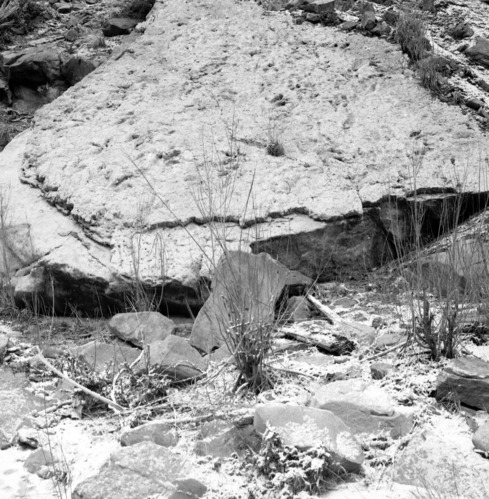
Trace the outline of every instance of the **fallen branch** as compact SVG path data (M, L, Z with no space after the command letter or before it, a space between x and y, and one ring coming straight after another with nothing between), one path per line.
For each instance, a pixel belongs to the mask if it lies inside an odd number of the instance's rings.
M346 323L338 314L328 307L322 303L314 297L308 294L306 297L309 302L322 314L326 317L329 322L333 325L341 323Z
M48 369L68 383L80 389L85 393L102 402L106 404L110 407L118 412L124 411L124 408L118 404L90 390L79 383L71 379L64 374L51 364L42 354L38 347L36 346L37 353L36 358L40 360Z
M406 340L406 341L377 354L374 355L365 359L365 361L371 361L384 356L390 353L406 346L407 346L410 340Z

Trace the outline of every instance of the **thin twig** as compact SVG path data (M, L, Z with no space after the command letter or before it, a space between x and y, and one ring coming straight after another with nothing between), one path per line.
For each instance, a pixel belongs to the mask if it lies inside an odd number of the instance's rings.
M379 353L365 359L365 361L370 361L384 356L390 353L406 346L407 346L410 340L406 340L406 341L395 346L391 348Z
M119 412L123 412L124 408L118 404L90 390L79 383L71 379L51 364L42 354L38 346L36 346L37 354L36 356L48 369L68 383L80 389L85 393L102 402L106 404L113 409Z

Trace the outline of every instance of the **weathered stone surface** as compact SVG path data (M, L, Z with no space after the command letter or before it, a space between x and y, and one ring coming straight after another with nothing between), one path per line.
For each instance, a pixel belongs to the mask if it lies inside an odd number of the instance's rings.
M123 17L125 18L112 18L107 21L107 26L103 30L104 36L109 37L129 34L135 27L139 21L131 18Z
M110 460L99 474L80 483L73 492L73 499L145 499L149 496L159 494L163 497L169 497L177 488L177 481L188 478L190 474L190 464L180 456L163 447L150 442L142 442L125 448L113 454Z
M175 481L177 489L168 499L198 499L206 494L207 490L206 486L197 480L192 478L180 480Z
M164 447L174 447L178 442L179 438L175 428L166 423L155 421L150 422L123 432L120 441L122 446L131 446L146 441L151 442Z
M377 22L376 19L375 13L370 10L367 10L363 12L361 19L361 23L362 27L368 31L371 31L375 26Z
M435 491L441 497L455 497L460 496L468 498L484 497L479 493L486 490L486 486L489 475L489 462L474 452L473 446L469 435L460 435L457 421L449 422L440 418L432 421L432 426L415 435L397 457L391 471L393 480L399 483L426 488L431 491Z
M164 341L156 341L149 344L150 357L149 360L149 365L169 377L176 380L181 381L200 377L206 370L206 363L197 350L190 346L185 339L175 336L168 336ZM134 368L137 371L146 369L146 362L143 358Z
M23 84L36 86L54 82L61 79L61 62L60 58L61 50L53 46L43 46L39 47L28 48L19 52L3 52L1 55L0 65L6 73L11 85Z
M111 343L104 343L93 341L83 345L72 349L72 353L83 359L89 367L95 371L100 372L109 369L115 373L118 372L122 364L126 363L129 365L137 359L141 352L141 350L132 347L120 341L115 341Z
M469 38L474 34L474 30L472 28L468 23L464 22L460 22L450 31L450 35L454 38L458 40L460 39Z
M307 0L302 4L301 8L307 12L310 12L318 14L332 13L335 9L335 0Z
M127 313L117 314L111 318L108 326L111 333L123 340L140 347L146 344L152 343L156 341L162 341L170 335L174 333L176 326L172 320L157 312L136 312L134 313Z
M489 423L487 422L479 427L472 437L472 441L475 448L484 452L489 452Z
M209 236L208 214L202 214L191 195L202 188L197 166L205 163L202 152L216 151L215 164L227 162L228 168L212 168L212 185L239 174L238 188L226 203L219 203L213 220L227 220L228 248L254 244L255 252L267 248L290 268L327 279L341 275L358 275L375 265L383 229L369 218L374 205L389 194L404 196L410 190L408 146L412 130L422 130L430 142L417 183L420 189L447 189L447 167L451 177L464 178L464 167L484 140L483 133L456 107L435 101L399 68L399 51L386 52L385 44L359 35L329 30L303 32L283 16L262 16L262 9L253 3L224 0L217 6L212 0L187 4L174 0L156 3L145 33L127 50L40 111L30 132L1 154L3 186L5 170L14 170L12 188L27 195L15 195L13 225L32 228L32 256L49 270L60 310L69 299L83 310L114 307L134 272L134 234L141 234L140 276L147 287L165 285L165 300L200 305L199 283L211 273L210 259L215 240ZM267 156L264 132L270 124L270 107L288 154L278 158ZM234 115L241 118L235 135L240 145L239 165L229 165L227 129L213 126ZM462 190L477 191L480 177L471 168ZM148 200L148 185L128 158L132 158L162 198ZM259 200L259 210L243 210L253 182L253 199ZM297 79L311 78L307 87L283 86L285 81ZM271 106L270 100L278 93L284 94L286 106ZM269 40L270 29L284 36L285 45ZM18 254L27 244L18 238L9 251ZM59 207L52 218L37 215L51 208L47 202ZM161 242L167 264L162 277L161 255L155 246ZM36 189L15 185L22 170L22 178ZM374 57L383 62L378 68L367 63ZM141 214L145 214L144 231L138 230ZM338 87L337 74L346 75ZM187 94L188 81L196 82ZM243 32L243 19L251 28ZM388 186L386 174L396 182ZM227 52L218 47L226 40ZM348 50L338 49L348 43Z
M360 379L350 379L341 381L335 381L315 390L311 402L311 407L330 411L340 418L354 434L371 433L388 430L394 439L405 435L412 429L413 421L413 412L407 408L397 406L392 398L382 389L375 385L368 384Z
M260 447L260 440L253 427L254 426L246 426L242 428L236 428L233 424L220 420L215 420L204 424L200 430L199 439L196 444L195 451L197 455L224 458L228 458L234 453L242 456L246 450L251 449L258 451Z
M485 38L481 37L477 37L476 42L473 46L468 48L464 53L470 58L474 61L484 66L489 67L489 40Z
M51 452L48 448L39 448L33 451L32 451L24 463L24 468L31 473L36 473L46 466L54 465L58 460Z
M437 380L436 395L438 400L452 400L461 402L469 406L487 411L489 410L489 363L474 357L463 357L452 360L439 374Z
M210 352L213 348L221 346L225 341L225 336L228 332L230 326L243 322L251 322L257 324L273 324L275 320L275 305L285 287L296 283L294 275L284 266L266 254L253 255L242 252L230 252L219 261L213 280L212 293L196 318L190 339L190 344L205 352ZM307 283L309 279L304 279L303 284Z
M360 446L341 419L335 416L332 412L308 407L282 404L257 405L255 412L254 425L256 431L261 434L265 432L268 425L274 428L285 444L306 450L320 444L325 446L343 468L348 471L357 471L363 461L363 453Z

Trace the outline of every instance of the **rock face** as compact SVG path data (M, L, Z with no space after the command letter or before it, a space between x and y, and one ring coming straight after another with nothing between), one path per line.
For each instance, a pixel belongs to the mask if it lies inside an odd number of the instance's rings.
M42 298L49 304L53 288L59 313L69 302L90 313L117 308L132 279L141 279L148 288L163 286L167 303L201 305L200 283L209 277L220 250L214 229L218 225L229 249L240 247L269 252L290 268L321 279L360 274L377 264L391 230L376 216L387 195L404 197L410 190L412 130L423 130L416 141L428 143L416 185L421 189L444 190L451 186L448 177L464 177L465 168L485 136L457 107L433 100L399 65L400 52L379 40L330 28L298 29L285 13L265 17L256 3L226 0L185 3L173 0L156 3L145 33L131 45L37 113L32 129L6 148L0 156L0 186L11 189L11 238L7 245L14 272L32 263L47 270ZM267 155L268 131L272 126L287 154L277 157ZM477 192L479 176L471 170L462 189ZM308 2L320 10L330 2ZM139 276L133 275L137 255ZM279 33L280 44L269 33ZM369 64L373 57L382 62L376 65Z
M212 285L212 293L200 311L195 321L190 339L190 344L207 353L225 343L225 336L231 326L242 323L273 324L275 320L275 306L286 286L300 284L304 286L309 284L309 280L296 275L265 253L254 255L242 252L231 252L221 258L217 266Z
M363 461L363 453L360 446L341 419L335 416L332 412L313 408L282 404L257 405L255 413L254 426L258 433L263 434L269 425L278 433L285 445L294 446L302 450L306 450L319 444L325 445L328 451L332 453L339 465L348 471L357 471Z
M129 313L117 314L111 318L108 326L111 333L122 340L133 344L140 347L146 344L164 340L165 338L174 333L176 326L174 322L161 314L157 312L138 312L136 313Z
M469 48L465 52L465 54L479 64L484 66L489 67L489 40L485 38L481 37L477 37L475 45Z
M469 406L487 411L489 408L489 363L474 357L464 357L452 360L448 366L439 374L437 380L436 395L438 400L451 400L461 402Z
M413 413L406 408L397 407L392 399L384 390L377 386L368 384L359 379L349 379L351 380L335 381L315 390L311 402L311 407L330 411L340 418L354 434L381 432L386 429L394 439L408 434L413 424Z
M180 480L187 479L190 475L190 466L178 455L163 447L150 442L142 442L129 447L126 447L115 453L102 471L97 475L86 480L77 486L73 493L73 499L145 499L149 496L158 494L162 497L170 497L179 487Z

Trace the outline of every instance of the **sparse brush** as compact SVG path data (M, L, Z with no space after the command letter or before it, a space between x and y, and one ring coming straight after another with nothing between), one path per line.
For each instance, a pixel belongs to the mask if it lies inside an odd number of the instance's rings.
M276 138L274 138L268 143L267 148L267 152L270 156L279 157L284 156L285 154L285 150L283 144Z
M437 67L437 63L436 58L428 57L421 60L417 63L417 72L420 78L421 83L423 87L427 89L435 95L440 96L444 93L443 76L438 72Z
M399 18L396 28L396 38L403 52L407 54L411 60L416 62L419 61L425 57L431 48L430 44L426 37L426 29L422 20L414 14L404 13Z
M6 22L20 9L20 4L18 0L3 0L0 4L0 29L8 24Z
M280 497L289 498L295 497L302 491L315 494L324 492L328 487L343 472L334 461L331 455L324 446L319 445L311 449L304 451L283 444L278 434L271 429L267 429L263 437L262 446L257 459L257 466L259 471L268 477L274 489L282 491Z

